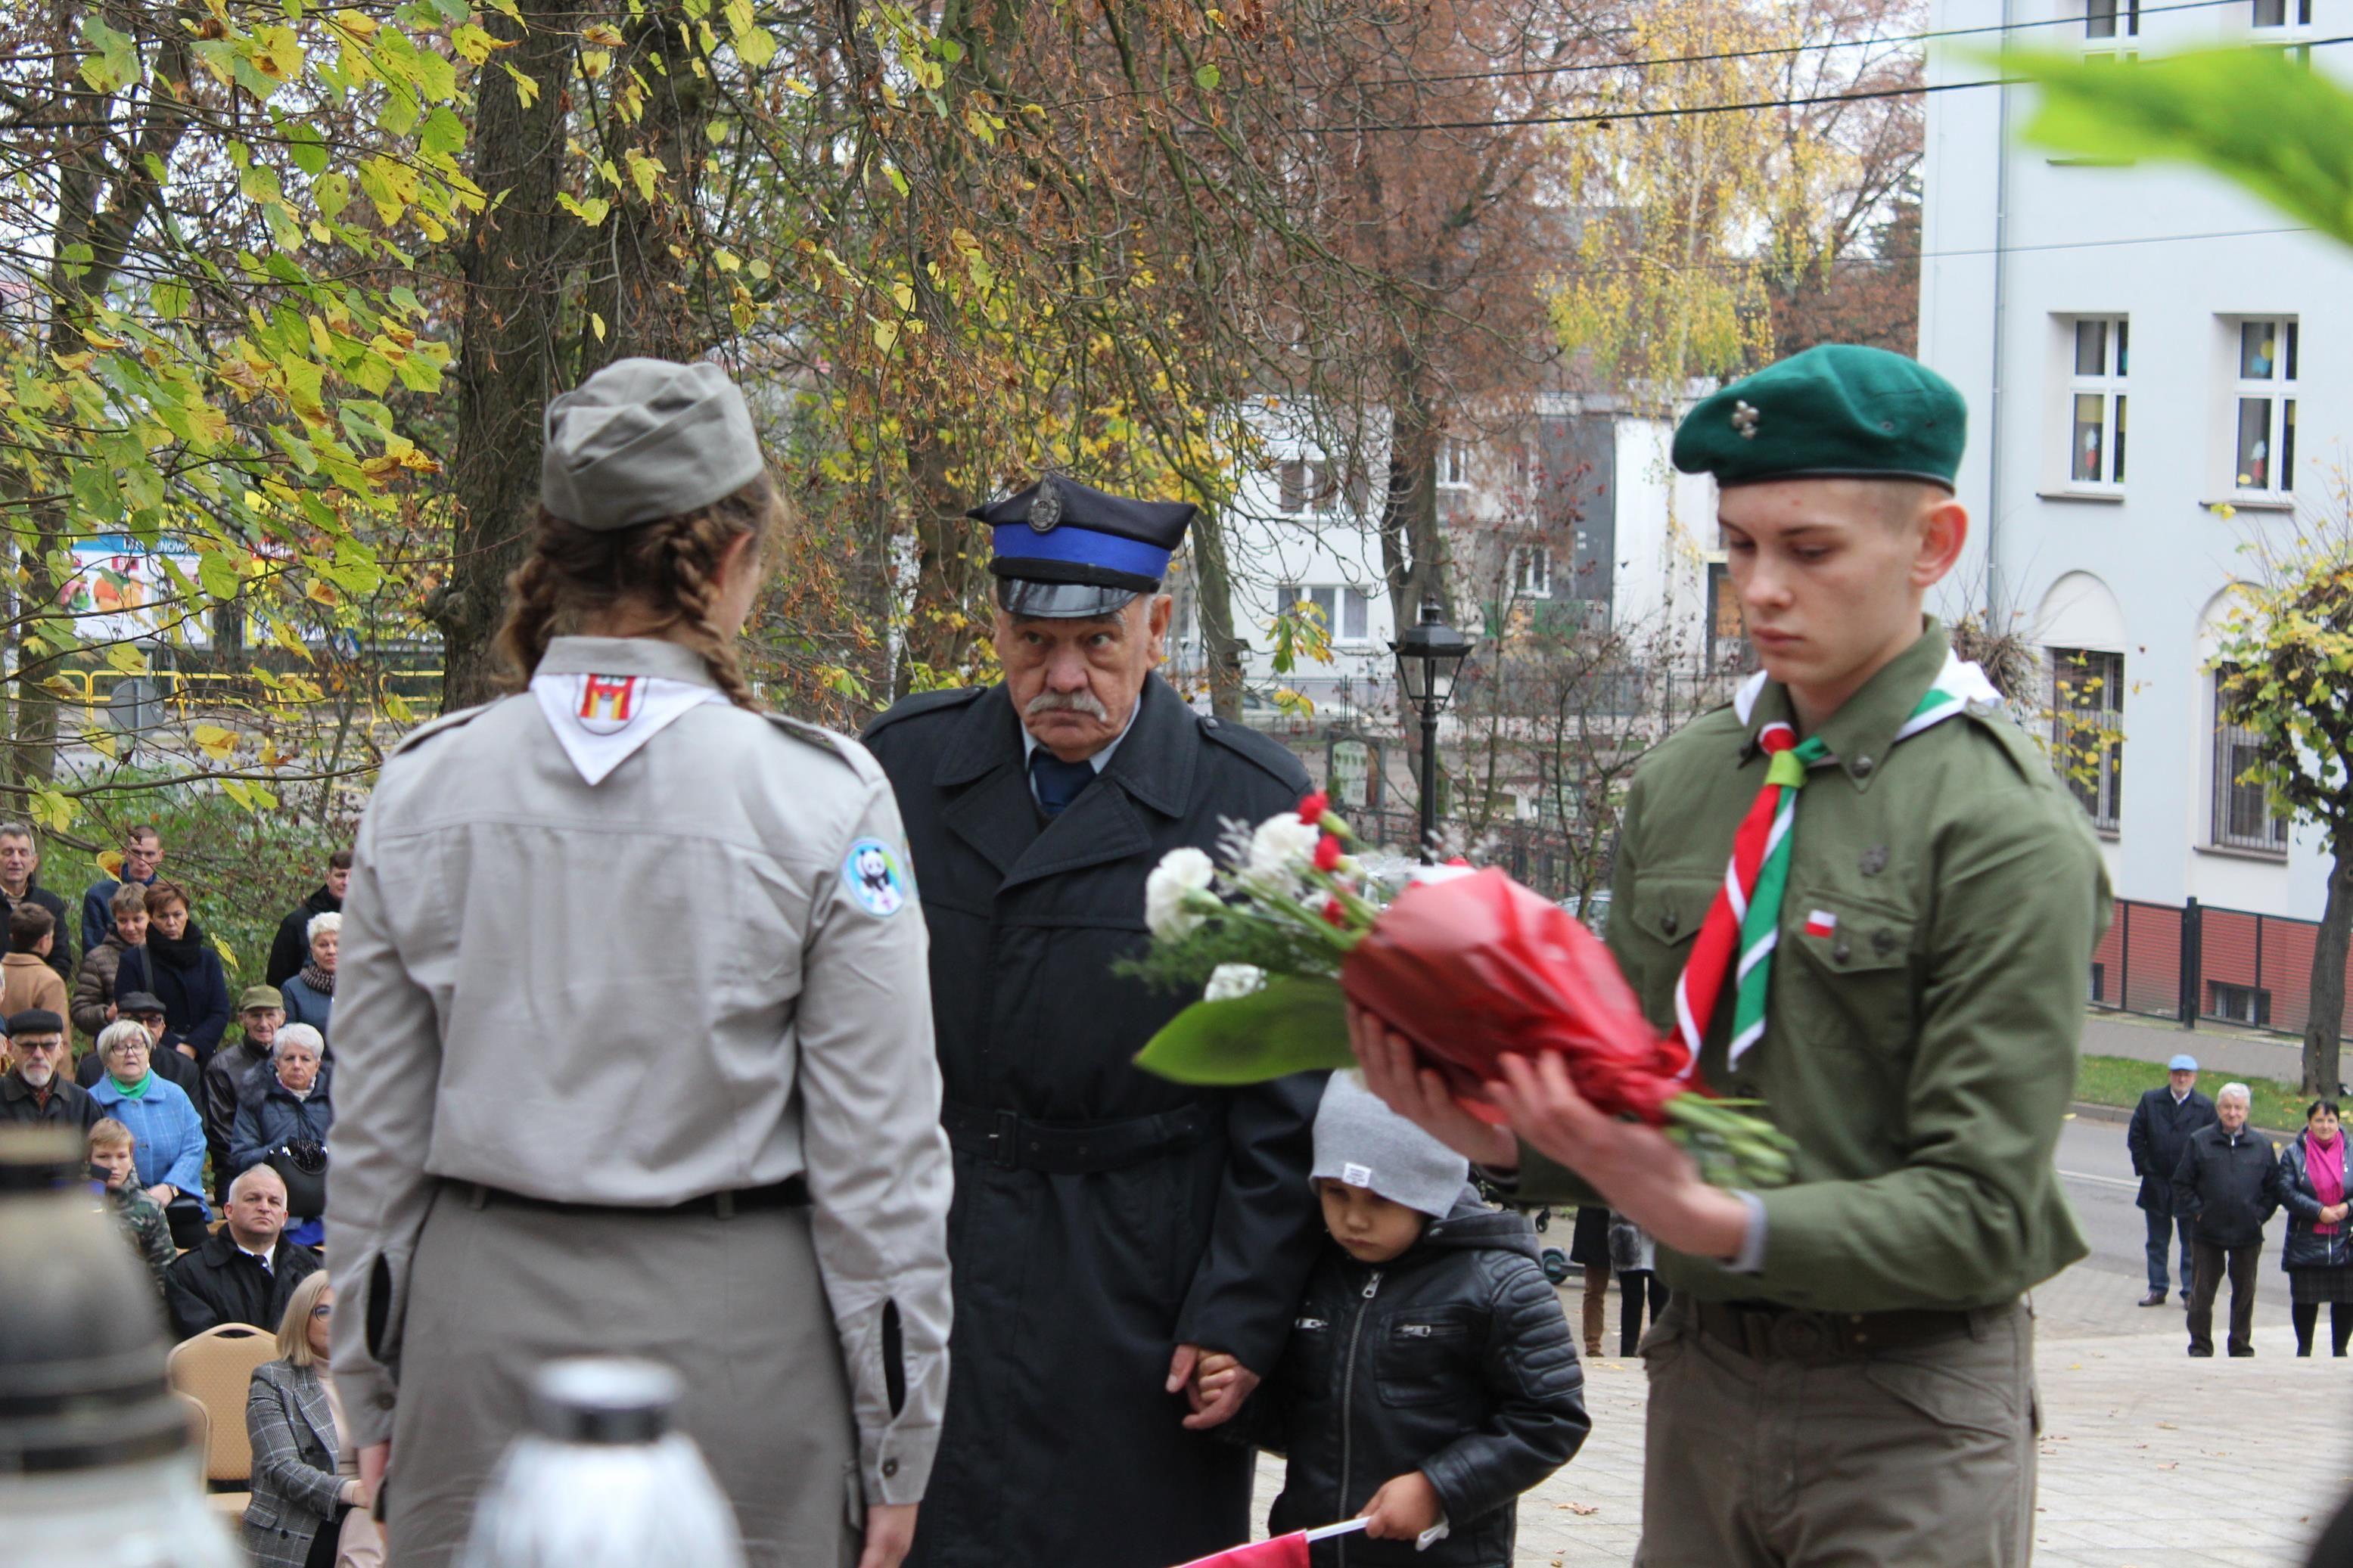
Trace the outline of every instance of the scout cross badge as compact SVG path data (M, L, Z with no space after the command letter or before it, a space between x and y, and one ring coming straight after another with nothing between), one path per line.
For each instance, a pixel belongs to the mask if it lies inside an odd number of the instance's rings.
M572 764L589 786L596 785L665 728L696 706L725 700L714 688L649 676L569 673L535 675L529 688Z

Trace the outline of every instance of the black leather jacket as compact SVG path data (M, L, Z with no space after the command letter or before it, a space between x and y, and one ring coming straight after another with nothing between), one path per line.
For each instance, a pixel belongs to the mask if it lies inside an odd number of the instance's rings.
M2276 1180L2277 1196L2290 1216L2289 1230L2282 1247L2282 1269L2342 1268L2353 1262L2353 1215L2339 1221L2331 1236L2316 1232L2322 1205L2309 1173L2306 1137L2301 1134L2289 1142L2279 1157Z
M1453 1212L1398 1258L1377 1268L1359 1263L1325 1239L1281 1363L1232 1424L1233 1437L1287 1455L1286 1486L1272 1506L1268 1528L1278 1534L1354 1518L1386 1481L1419 1468L1440 1495L1451 1532L1423 1553L1410 1541L1372 1541L1353 1533L1314 1545L1316 1568L1414 1564L1433 1568L1512 1562L1516 1499L1573 1457L1591 1426L1582 1401L1582 1371L1558 1297L1542 1272L1535 1233L1523 1215L1486 1210L1467 1188Z
M2226 1247L2240 1247L2260 1242L2264 1226L2277 1206L2277 1168L2269 1141L2250 1126L2234 1134L2227 1133L2218 1122L2192 1133L2174 1176L2174 1215L2189 1218L2194 1239Z

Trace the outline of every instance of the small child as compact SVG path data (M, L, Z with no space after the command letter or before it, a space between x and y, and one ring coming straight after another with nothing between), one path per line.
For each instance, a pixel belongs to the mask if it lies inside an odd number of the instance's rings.
M1524 1215L1488 1210L1467 1184L1467 1162L1387 1109L1351 1072L1332 1077L1314 1128L1314 1176L1330 1237L1315 1264L1282 1361L1226 1429L1233 1439L1287 1456L1286 1481L1268 1521L1273 1534L1369 1516L1367 1530L1313 1544L1316 1568L1407 1563L1440 1568L1510 1568L1519 1496L1567 1463L1589 1431L1575 1345L1555 1289L1543 1274L1535 1231ZM1204 1358L1202 1392L1212 1394L1237 1374L1232 1357Z
M101 1187L109 1205L152 1274L160 1298L163 1294L166 1271L176 1256L164 1210L137 1184L134 1172L134 1135L126 1124L111 1117L99 1119L87 1132L86 1158L92 1180Z

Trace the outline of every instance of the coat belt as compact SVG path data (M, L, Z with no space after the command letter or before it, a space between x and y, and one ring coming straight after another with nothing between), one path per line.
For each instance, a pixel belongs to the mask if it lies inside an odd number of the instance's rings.
M805 1207L810 1203L806 1179L797 1175L766 1186L708 1194L676 1204L643 1206L584 1204L544 1199L479 1184L456 1181L444 1182L459 1200L477 1210L494 1205L520 1207L575 1216L643 1216L706 1215L723 1220L739 1214Z
M998 1168L1032 1170L1053 1173L1090 1173L1122 1169L1198 1146L1208 1136L1210 1118L1204 1107L1189 1106L1150 1116L1092 1123L1050 1123L1028 1120L1010 1110L990 1110L950 1101L943 1106L942 1121L955 1149L978 1154Z

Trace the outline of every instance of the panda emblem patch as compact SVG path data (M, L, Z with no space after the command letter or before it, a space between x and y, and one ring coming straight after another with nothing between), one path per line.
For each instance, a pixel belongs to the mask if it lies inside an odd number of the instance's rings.
M845 889L855 902L870 915L886 919L903 908L908 900L907 881L897 853L881 840L863 837L853 844L844 862L841 874Z

